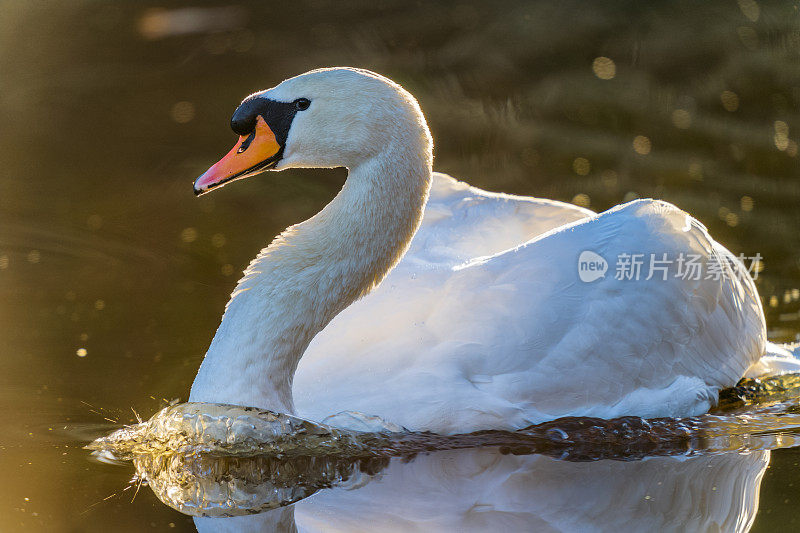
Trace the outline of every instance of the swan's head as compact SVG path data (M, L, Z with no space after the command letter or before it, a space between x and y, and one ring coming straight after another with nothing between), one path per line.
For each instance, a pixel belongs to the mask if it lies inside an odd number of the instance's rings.
M231 151L195 181L194 190L199 195L231 181L251 176L270 169L279 170L294 167L355 167L392 147L409 146L430 160L432 142L422 113L415 99L399 85L380 75L364 70L349 68L332 68L311 71L284 81L276 87L248 96L235 111L231 120L231 128L241 137Z

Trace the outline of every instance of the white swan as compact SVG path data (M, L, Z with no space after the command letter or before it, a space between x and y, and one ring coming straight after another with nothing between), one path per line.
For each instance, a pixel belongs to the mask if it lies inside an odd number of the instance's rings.
M432 140L416 99L397 84L369 71L336 67L308 72L247 98L233 115L232 127L241 137L233 150L194 183L198 193L267 169L347 166L350 174L340 194L316 216L285 231L253 261L235 290L191 390L190 400L256 406L320 420L339 411L361 411L413 429L450 433L490 428L512 429L562 416L679 416L700 414L715 404L719 389L733 385L766 353L765 321L753 281L733 270L741 266L694 218L668 203L650 200L634 201L599 214L555 202L487 193L432 172ZM674 258L691 254L721 265L724 278L683 279L673 273L634 280L616 280L613 262L623 254ZM584 283L578 276L578 256L587 249L610 262L605 277ZM773 360L761 360L759 371L769 371Z

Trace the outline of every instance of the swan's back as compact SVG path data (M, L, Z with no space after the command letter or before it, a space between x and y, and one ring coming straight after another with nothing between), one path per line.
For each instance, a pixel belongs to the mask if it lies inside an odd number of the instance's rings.
M440 173L434 173L429 199L426 205L423 221L400 265L412 264L417 265L422 263L453 266L476 257L491 255L514 247L556 227L591 216L593 212L573 205L550 200L487 192Z
M314 339L298 367L294 389L298 414L318 420L342 410L362 411L414 429L451 433L490 428L515 428L563 416L681 416L699 414L715 403L718 389L733 385L764 352L765 332L764 319L752 280L734 275L735 257L711 239L702 224L668 203L644 200L632 202L587 219L588 212L561 204L493 195L440 178L422 226L407 255L377 290L344 311ZM660 279L616 280L614 261L624 253L676 257L681 254L720 260L726 279ZM603 278L585 284L578 279L578 257L586 249L606 258L610 268ZM531 237L536 238L511 250L506 249Z

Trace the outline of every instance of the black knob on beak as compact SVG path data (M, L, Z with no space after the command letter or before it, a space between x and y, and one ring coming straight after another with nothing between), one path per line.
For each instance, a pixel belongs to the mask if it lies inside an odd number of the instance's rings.
M231 119L231 127L234 132L241 136L246 136L254 131L258 115L263 112L264 103L262 99L256 98L251 98L244 101L235 111Z

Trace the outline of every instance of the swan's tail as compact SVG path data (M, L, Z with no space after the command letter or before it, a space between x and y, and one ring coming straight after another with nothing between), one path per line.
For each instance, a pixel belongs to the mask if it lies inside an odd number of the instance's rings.
M767 342L765 353L760 360L747 369L744 378L751 378L772 376L790 373L800 373L800 343L788 344L778 344Z

